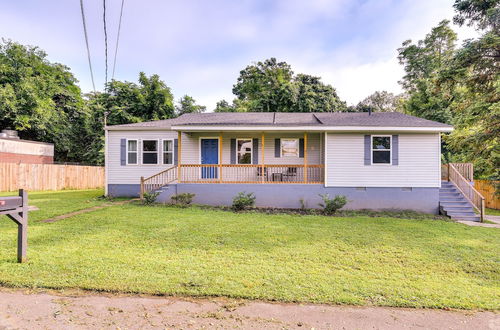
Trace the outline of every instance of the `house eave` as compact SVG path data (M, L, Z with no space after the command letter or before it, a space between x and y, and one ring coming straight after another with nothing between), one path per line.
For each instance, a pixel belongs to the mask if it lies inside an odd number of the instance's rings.
M173 130L169 127L162 127L146 126L148 127L142 126L144 127L138 126L106 126L103 130L110 131L169 131Z
M170 131L193 132L211 132L215 131L220 132L224 131L239 132L243 131L248 132L276 131L299 132L343 132L347 133L352 132L413 132L427 133L448 132L453 131L453 127L405 127L383 126L243 126L237 125L233 126L205 125L180 125L171 127L137 126L106 126L104 130L111 131Z
M453 127L413 127L369 126L214 126L205 126L201 125L197 126L177 125L170 128L175 131L190 132L229 131L298 131L305 132L303 131L312 132L420 132L424 133L431 132L449 132L453 131Z

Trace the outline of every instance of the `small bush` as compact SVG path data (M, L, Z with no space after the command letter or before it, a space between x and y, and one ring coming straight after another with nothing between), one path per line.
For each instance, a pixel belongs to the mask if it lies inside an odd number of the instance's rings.
M328 215L332 215L333 214L347 204L347 200L346 196L340 195L336 195L332 200L328 194L320 194L319 196L323 199L323 203L318 204L323 208L324 213Z
M144 192L144 197L142 203L145 205L151 205L155 203L156 201L156 199L160 193L158 192L146 192L145 194Z
M171 198L172 202L175 204L182 206L187 206L191 204L195 195L196 194L190 193L180 193L182 194L173 195Z
M232 209L235 211L239 211L247 209L253 207L255 204L256 196L255 198L254 193L250 193L240 192L233 198Z

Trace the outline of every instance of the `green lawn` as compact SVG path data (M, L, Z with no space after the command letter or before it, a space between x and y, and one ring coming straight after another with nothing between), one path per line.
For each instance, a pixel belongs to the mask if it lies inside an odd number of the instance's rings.
M500 216L500 210L487 208L486 210L486 214L489 215Z
M196 208L150 207L129 204L100 210L52 223L33 222L29 230L28 264L17 264L15 249L16 230L12 223L5 221L0 227L0 284L9 286L55 288L76 288L107 291L194 296L223 296L270 300L345 304L477 309L500 309L500 233L499 229L470 227L460 224L436 220L412 220L391 218L302 216L253 213L235 214L231 212ZM36 205L51 208L51 203Z
M43 220L58 215L67 213L95 206L102 205L108 201L97 198L103 195L103 190L99 189L95 190L72 190L43 192L28 192L29 205L37 206L40 210L29 213L29 222ZM19 194L16 192L0 192L0 196L15 196ZM2 222L0 222L0 226L2 226Z

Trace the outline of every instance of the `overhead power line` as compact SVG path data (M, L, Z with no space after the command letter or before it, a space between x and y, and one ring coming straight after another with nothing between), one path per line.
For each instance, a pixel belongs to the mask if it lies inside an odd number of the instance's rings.
M95 94L96 92L92 66L90 50L89 46L87 30L84 9L83 0L80 0L80 2L81 12L83 25L85 40L87 52L88 61L90 72L92 84L94 92Z
M108 54L107 35L106 16L106 0L103 0L103 23L104 29L105 49L105 91L107 91L108 73Z
M113 80L115 75L115 71L117 55L120 34L121 28L122 17L124 4L124 0L122 0L121 5L121 7L119 19L119 23L118 27L116 43L114 56L112 74L112 80Z

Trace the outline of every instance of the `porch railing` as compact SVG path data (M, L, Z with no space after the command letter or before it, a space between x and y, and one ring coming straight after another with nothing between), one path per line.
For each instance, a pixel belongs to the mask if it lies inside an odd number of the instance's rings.
M292 183L319 184L324 183L324 165L275 165L263 164L265 165L219 164L210 165L202 164L183 164L179 166L179 182L186 183L263 183L286 184Z
M470 182L472 182L474 178L473 164L471 163L451 163L447 164L443 164L441 165L442 171L442 179L447 180L449 179L449 165L453 165L456 170L467 180Z
M485 221L484 220L485 208L485 199L473 186L468 179L463 176L457 168L455 164L449 164L448 170L448 174L449 180L455 184L457 188L461 191L463 195L473 206L480 214L481 222Z

